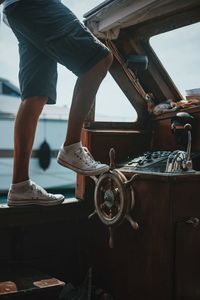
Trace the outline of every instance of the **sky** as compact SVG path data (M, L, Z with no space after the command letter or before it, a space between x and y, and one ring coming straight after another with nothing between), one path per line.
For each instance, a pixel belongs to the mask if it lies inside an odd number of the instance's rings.
M168 72L184 96L186 89L196 88L200 87L200 67L200 23L192 25L192 28L187 26L187 27L158 36L151 39L151 44L161 60L165 67L167 67ZM136 114L134 110L110 75L106 76L97 95L96 108L97 112L96 113L99 119L106 115L110 117L112 121L119 121L124 119L132 121L136 118ZM18 55L18 47L17 42L11 30L6 25L1 22L0 29L0 77L3 77L9 80L18 86L18 66L19 62ZM65 68L59 65L58 68L58 75L59 75L57 87L58 96L57 100L57 104L70 106L72 97L73 89L76 80L76 76L74 75ZM82 22L83 18L83 14L102 2L102 0L86 0L82 1L74 0L63 0L63 3L67 5L78 17Z

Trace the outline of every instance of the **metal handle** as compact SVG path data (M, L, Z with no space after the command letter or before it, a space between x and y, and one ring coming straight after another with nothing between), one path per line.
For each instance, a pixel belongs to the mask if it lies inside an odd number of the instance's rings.
M109 153L110 161L110 168L111 170L115 169L115 152L114 148L111 148Z

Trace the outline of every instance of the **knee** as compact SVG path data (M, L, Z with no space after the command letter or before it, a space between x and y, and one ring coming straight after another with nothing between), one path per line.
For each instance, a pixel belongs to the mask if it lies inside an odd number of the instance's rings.
M90 80L92 78L99 79L97 80L102 80L106 75L113 61L113 56L111 52L107 52L109 53L95 65L87 72L80 77L83 78L88 78Z
M106 74L107 72L111 66L113 61L113 56L111 52L109 52L105 58L100 62L101 64L102 69Z
M33 108L37 107L38 108L43 108L43 107L47 102L48 98L44 96L32 96L34 97L30 97L23 99L22 104L25 106Z
M47 97L41 96L33 96L35 97L30 97L23 99L22 104L21 102L21 107L24 111L29 112L31 112L32 117L33 116L37 116L41 113L44 106L47 102Z
M113 61L113 56L111 52L109 52L102 60L95 65L92 71L96 73L102 78L104 78L106 75Z
M108 70L112 64L113 60L113 55L110 51L107 56L105 58L105 62L107 66Z

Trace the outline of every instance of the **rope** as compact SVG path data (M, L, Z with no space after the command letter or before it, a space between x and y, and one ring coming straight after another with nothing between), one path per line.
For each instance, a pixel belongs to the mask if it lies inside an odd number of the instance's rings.
M127 66L114 43L110 40L107 39L105 42L108 47L112 52L114 56L120 64L122 67L127 76L133 85L134 87L144 100L146 100L148 95L147 94L144 90L139 82L138 78L135 75L133 71L127 68Z

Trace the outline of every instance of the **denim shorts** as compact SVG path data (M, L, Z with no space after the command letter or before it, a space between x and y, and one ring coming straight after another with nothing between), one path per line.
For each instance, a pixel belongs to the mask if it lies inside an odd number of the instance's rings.
M17 38L19 43L20 66L19 69L19 78L22 100L29 97L38 96L44 96L48 98L48 104L54 104L56 101L57 63L64 65L76 75L79 76L88 71L109 53L109 49L94 36L76 17L69 9L58 0L22 0L7 7L4 12L5 13L9 24Z

